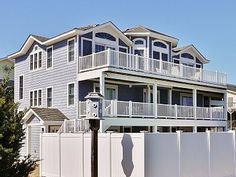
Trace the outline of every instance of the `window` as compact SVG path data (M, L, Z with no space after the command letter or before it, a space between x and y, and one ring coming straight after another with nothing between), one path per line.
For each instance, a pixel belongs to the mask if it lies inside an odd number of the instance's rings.
M182 55L181 53L181 57L190 59L194 60L194 58L191 54L187 53L183 53Z
M38 58L38 67L41 68L42 66L42 52L39 52L38 55L39 55Z
M34 106L37 106L37 90L35 90L34 93Z
M47 88L47 107L52 107L52 88Z
M106 39L112 41L116 41L116 38L113 36L107 33L103 32L98 32L100 33L96 33L95 36L99 38Z
M169 57L169 49L168 44L163 41L157 40L156 40L152 42L152 58L157 59L159 59L163 61L168 61Z
M38 106L41 106L42 104L42 90L38 90Z
M144 43L144 41L142 40L136 40L134 43L137 45L143 45Z
M33 106L33 91L30 91L30 106Z
M34 50L30 53L29 57L30 65L29 63L30 69L31 70L35 70L42 67L42 49L40 49L37 45L32 49Z
M53 55L52 57L53 48L51 47L47 49L47 68L51 68L52 67L52 63L53 57L52 59Z
M136 54L140 56L144 56L144 50L135 50L134 52L135 56Z
M30 70L33 70L33 55L30 55Z
M34 56L34 69L37 69L37 61L38 63L37 53L35 53Z
M162 42L158 41L156 42L154 42L153 45L157 47L164 48L166 49L167 47L167 45Z
M104 51L105 50L105 46L103 45L96 44L95 46L95 50L96 54L98 52Z
M40 89L38 90L34 90L30 91L30 106L35 106L33 107L40 106L42 105L42 90Z
M119 51L125 53L127 53L127 48L121 47L119 47Z
M74 83L70 84L68 84L68 105L74 105Z
M24 85L23 80L23 76L20 76L19 79L19 99L23 99L23 85L24 87L23 83Z
M75 44L74 46L75 40L73 39L71 40L69 40L68 43L68 62L74 61L75 54L74 56L75 53L75 49L74 51Z

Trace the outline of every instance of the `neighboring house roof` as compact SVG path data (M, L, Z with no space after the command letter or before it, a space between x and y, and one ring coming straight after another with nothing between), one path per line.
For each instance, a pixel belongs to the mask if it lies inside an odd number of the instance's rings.
M8 56L8 58L13 59L17 58L27 53L27 52L31 46L35 41L41 44L41 45L45 45L48 46L61 41L72 37L78 34L80 34L82 35L90 32L94 30L102 28L108 26L112 27L119 35L121 35L124 41L125 42L131 45L132 43L129 38L124 35L120 29L116 27L111 21L101 24L94 25L90 25L83 27L78 28L74 28L71 30L58 35L51 38L35 35L29 35L28 37L19 51L12 54Z
M227 90L231 91L236 92L236 85L231 84L227 84Z
M177 46L178 40L178 39L169 35L164 34L148 28L140 25L140 26L135 27L125 30L124 33L126 35L149 35L154 37L159 38L163 40L169 41L173 43L173 46Z
M2 58L0 58L0 62L3 61L7 61L11 63L15 63L14 62L13 60L6 57Z
M69 120L59 109L55 108L31 108L25 115L23 119L25 122L30 119L32 115L34 115L38 118L44 122L54 122L52 121L61 122L65 120Z
M192 50L194 52L199 56L198 59L204 64L209 63L210 60L206 59L193 44L189 45L183 47L173 48L172 51L175 52L176 56L177 55L184 52L188 50Z

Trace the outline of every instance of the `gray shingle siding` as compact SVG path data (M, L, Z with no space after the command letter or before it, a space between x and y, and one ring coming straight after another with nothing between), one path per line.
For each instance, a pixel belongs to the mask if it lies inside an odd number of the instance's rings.
M15 68L15 89L14 87L15 101L20 102L20 110L30 106L29 94L30 90L38 89L42 89L42 107L46 107L46 87L53 87L53 107L57 108L64 113L67 117L71 119L76 118L76 106L77 102L75 101L75 106L67 107L67 84L75 81L75 99L77 98L77 93L78 93L77 89L76 78L76 62L67 63L67 40L65 40L60 42L53 45L53 68L49 69L46 69L46 47L38 45L43 48L43 53L42 68L34 71L30 71L29 66L29 54L32 50L33 46L38 43L34 43L27 54L21 57L16 59ZM19 78L20 74L24 76L24 88L23 99L19 101ZM77 48L74 55L77 56Z

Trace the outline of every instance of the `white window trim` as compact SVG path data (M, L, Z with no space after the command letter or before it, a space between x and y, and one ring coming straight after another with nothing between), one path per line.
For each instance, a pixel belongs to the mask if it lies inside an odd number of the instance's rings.
M69 82L71 83L67 83L67 107L75 107L75 82ZM69 86L70 84L74 84L74 104L69 105Z
M54 95L53 86L48 86L50 87L46 87L46 107L49 108L53 108L54 104L54 100L53 95ZM52 106L50 107L48 107L48 96L47 98L48 94L48 88L52 88Z
M189 93L180 93L180 105L183 105L183 99L181 98L186 97L192 97L193 100L193 94Z
M18 96L19 100L23 100L24 98L24 74L22 74L18 76L18 85L19 83L18 87L18 91L19 95ZM21 75L23 78L23 89L22 98L20 98L20 79Z
M76 38L74 37L72 38L67 40L67 63L75 63L75 62L76 56L75 58L76 54ZM74 40L74 59L71 61L69 61L69 42L71 41Z
M29 55L28 54L29 68L30 73L31 72L39 70L43 68L43 49L41 48L36 44L33 48L33 49ZM40 68L39 66L39 53L42 52L42 63ZM33 55L33 67L31 71L30 67L30 56ZM37 67L38 68L34 69L35 64L34 59L35 61L35 57L34 57L37 52ZM34 50L35 47L39 48L36 50Z
M51 47L47 47L46 50L46 69L48 70L53 69L53 54L54 56L53 46L49 46ZM47 50L49 49L52 48L52 66L50 67L48 67L48 55L47 57L48 53Z
M135 38L133 41L133 55L135 52L135 50L143 50L144 52L144 56L142 57L148 57L149 58L147 55L146 40L142 38ZM143 41L143 44L135 44L135 40L136 41L139 40Z
M43 103L43 90L44 89L41 88L37 89L29 90L29 104L31 107L38 107L42 107ZM32 106L30 104L30 92L33 92L33 101L32 104L33 102ZM41 90L41 105L39 106L38 102L39 104L39 90ZM34 92L37 91L37 98L36 99L37 105L35 106L35 96Z
M160 60L162 60L162 53L167 54L168 58L168 63L170 60L169 46L168 43L167 43L164 41L159 40L155 40L153 41L152 42L152 49L151 58L153 58L153 52L155 51L160 53ZM160 42L166 45L167 48L163 48L155 46L154 45L155 42Z
M101 43L97 42L95 42L94 46L94 50L97 50L96 49L96 45L104 46L104 50L108 50L106 49L110 47L111 48L115 48L115 50L117 50L116 46L115 46L108 44ZM93 52L95 53L96 51Z
M83 56L83 44L84 40L86 40L92 42L92 54L94 51L93 52L93 47L94 43L93 45L94 41L93 40L88 38L82 37L81 38L81 50L80 48L81 52L81 56Z
M104 92L105 95L103 95L105 100L106 91L107 88L114 89L115 89L115 95L116 99L115 100L119 99L118 98L118 85L105 84L105 94ZM100 87L99 83L94 83L93 86L93 91L95 92L96 91L96 87L99 87L100 89Z

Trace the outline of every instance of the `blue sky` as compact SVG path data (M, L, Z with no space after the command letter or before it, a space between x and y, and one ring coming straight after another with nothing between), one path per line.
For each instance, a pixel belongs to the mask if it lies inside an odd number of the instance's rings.
M236 0L230 0L225 1L215 0L197 0L193 1L185 0L147 0L143 1L135 0L82 0L42 0L38 1L26 0L8 0L0 2L0 58L12 53L18 50L26 39L29 34L36 34L50 37L71 29L89 24L93 24L102 23L107 21L111 21L117 25L121 30L135 26L140 25L146 26L153 29L173 36L179 38L179 46L183 46L189 44L194 44L200 51L203 55L211 61L206 68L212 70L219 70L228 74L228 79L230 83L236 84L236 29Z

